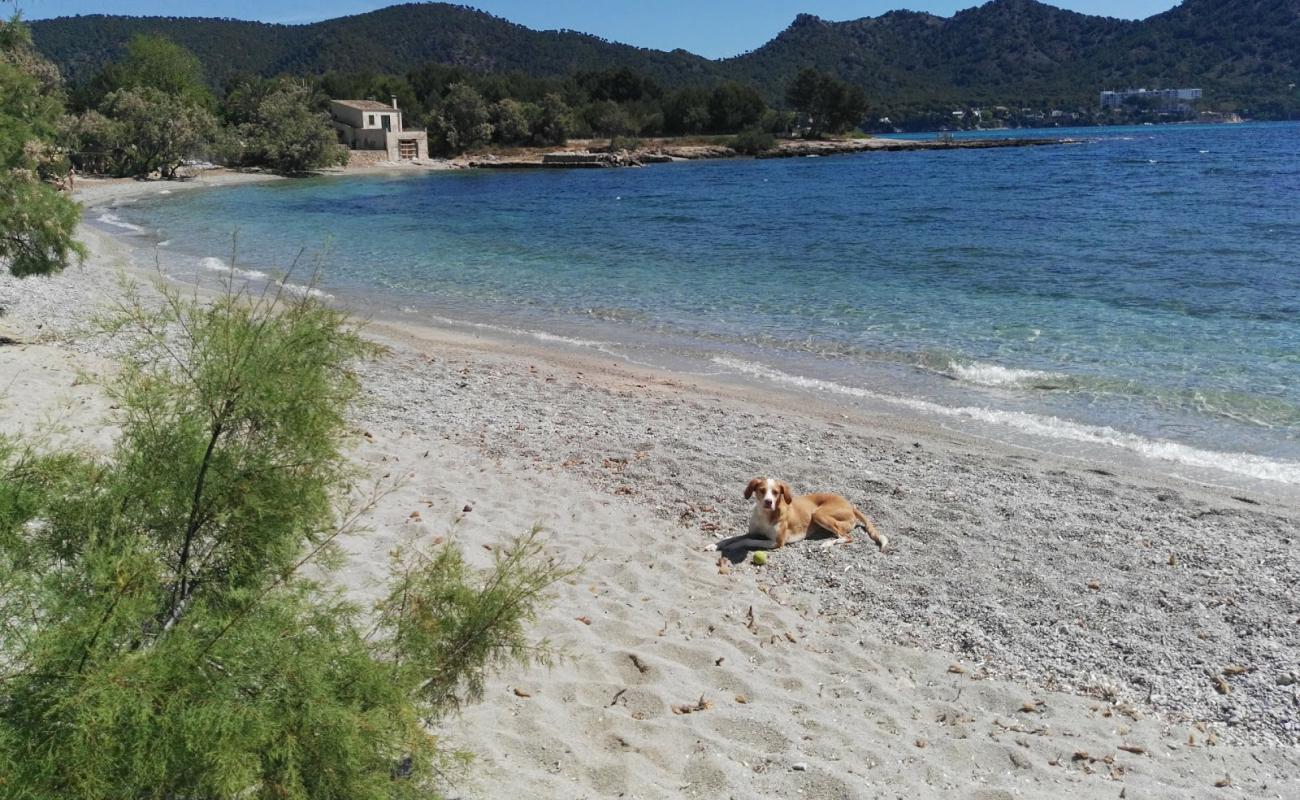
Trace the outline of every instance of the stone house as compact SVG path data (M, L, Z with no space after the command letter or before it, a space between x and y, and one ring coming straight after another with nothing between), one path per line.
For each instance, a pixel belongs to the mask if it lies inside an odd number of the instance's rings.
M386 160L392 161L422 159L428 159L427 133L422 130L404 130L402 122L402 112L398 109L397 100L394 96L390 105L371 100L330 100L331 120L341 142L352 150L369 151L386 151Z

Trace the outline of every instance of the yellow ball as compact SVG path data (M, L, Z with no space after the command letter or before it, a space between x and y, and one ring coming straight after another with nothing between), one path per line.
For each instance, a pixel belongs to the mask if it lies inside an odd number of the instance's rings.
M755 551L752 556L752 560L755 565L764 565L767 561L767 553L764 551Z

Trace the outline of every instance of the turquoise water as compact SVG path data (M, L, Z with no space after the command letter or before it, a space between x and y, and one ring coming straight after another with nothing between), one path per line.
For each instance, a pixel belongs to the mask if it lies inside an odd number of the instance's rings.
M311 179L179 193L90 214L111 227L139 226L141 241L159 241L175 271L212 278L228 267L236 230L238 268L272 276L298 261L293 282L319 271L319 290L373 313L492 326L679 370L728 375L815 392L848 404L907 410L994 436L1058 442L1060 449L1117 447L1185 466L1223 469L1257 479L1300 484L1300 125L1237 125L1052 131L1081 141L1051 148L876 154L823 158L669 164L638 170L477 172Z

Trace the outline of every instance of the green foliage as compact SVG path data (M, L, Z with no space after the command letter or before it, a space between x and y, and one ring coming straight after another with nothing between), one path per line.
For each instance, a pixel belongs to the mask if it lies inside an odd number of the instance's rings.
M866 115L867 109L866 97L862 90L826 74L808 68L800 71L787 87L786 98L791 107L807 116L808 136L817 137L827 134L842 134L858 126Z
M709 96L708 109L711 131L719 133L744 130L757 126L761 121L768 107L760 93L754 87L729 82L716 87Z
M492 137L494 142L507 145L517 145L526 143L532 135L532 120L540 113L538 108L530 103L526 105L510 98L506 98L493 103L489 110L490 122L493 130Z
M621 105L611 99L591 103L584 111L584 117L586 122L593 134L609 138L625 135L632 132L631 124L627 113Z
M710 112L710 93L704 88L689 87L673 92L664 99L663 108L665 129L669 132L678 135L693 135L707 132L713 124Z
M836 23L803 14L763 47L730 59L710 61L683 51L664 52L634 48L577 33L533 31L466 7L437 4L406 4L345 18L293 27L215 19L161 19L89 16L34 23L40 47L78 84L120 55L125 43L140 32L165 35L195 52L218 84L242 69L267 77L280 74L317 75L339 70L394 76L425 64L456 74L442 77L442 87L480 75L511 76L505 95L479 88L491 103L506 97L537 103L545 92L558 91L572 107L586 105L588 89L601 93L590 100L651 94L650 88L670 90L662 98L665 131L703 133L704 126L675 127L669 102L676 89L709 88L731 80L756 87L769 104L779 103L790 80L807 66L863 89L872 108L902 124L913 127L940 124L954 108L1001 105L1011 108L1096 110L1098 90L1131 86L1199 86L1205 89L1207 107L1285 118L1300 111L1300 95L1293 86L1300 71L1300 33L1294 0L1190 0L1142 22L1084 15L1029 0L997 0L945 17L906 11ZM525 90L521 74L540 80L587 75L587 88ZM619 75L624 68L641 77Z
M444 752L426 727L482 693L485 671L505 663L547 660L549 648L528 642L524 629L546 589L567 571L542 559L535 533L517 540L484 576L473 573L454 550L407 548L394 558L392 591L372 612L356 607L328 586L336 541L367 507L341 449L348 431L346 412L358 389L348 364L372 351L340 313L307 299L250 298L232 291L207 305L169 293L158 311L130 302L106 329L131 350L110 392L119 410L120 437L106 458L26 450L0 443L0 795L18 798L409 798L434 796L434 776L454 765L458 754Z
M169 95L152 86L130 89L121 89L106 96L100 108L103 114L113 124L106 130L112 149L111 173L121 176L145 176L157 170L163 178L175 177L177 169L185 159L204 154L210 147L217 134L217 121L211 113L176 96Z
M542 100L539 107L539 113L532 131L533 143L540 145L562 145L567 141L573 126L571 110L559 94L549 92Z
M758 155L773 150L776 146L776 139L772 134L765 131L755 129L742 132L734 137L728 142L728 146L739 153L747 155Z
M286 78L272 81L253 80L242 82L228 94L224 106L227 118L233 127L237 145L236 152L227 158L233 162L246 166L261 166L285 173L297 173L347 163L347 151L338 141L327 114L314 109L318 103L309 86L302 82Z
M79 218L79 207L47 182L66 171L65 163L52 146L62 111L58 73L32 50L25 26L17 18L0 24L0 260L6 261L11 272L19 276L57 272L84 255L84 248L73 238Z
M75 166L84 173L97 174L112 174L123 157L120 148L125 144L120 128L117 123L95 110L90 110L79 114L66 116L60 129L59 140L68 150Z
M156 171L164 178L173 178L184 159L214 153L219 136L218 122L210 110L215 101L202 81L201 65L191 53L158 36L138 36L131 41L122 62L107 65L90 88L81 92L82 101L93 101L94 106L64 123L62 136L72 158L83 171L123 176L146 176Z
M623 67L597 72L580 73L576 78L577 85L584 90L591 101L596 102L612 101L619 104L646 99L654 99L662 96L662 90L653 79L628 67Z
M101 104L108 95L123 89L135 89L150 88L177 99L210 111L215 108L215 98L206 83L202 64L193 53L163 36L138 34L127 44L123 58L106 66L92 82L85 100L91 105Z
M456 154L487 144L493 134L493 128L489 120L489 110L481 95L470 85L458 82L449 88L440 108L432 117L429 130L432 147L446 154Z

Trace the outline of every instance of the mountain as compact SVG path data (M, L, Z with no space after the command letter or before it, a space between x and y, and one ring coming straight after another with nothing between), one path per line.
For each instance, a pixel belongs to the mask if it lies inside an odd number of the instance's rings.
M279 74L318 74L334 70L401 74L428 61L460 66L476 72L523 72L539 75L559 75L630 65L668 86L716 79L711 61L684 51L664 52L610 42L575 31L537 31L464 6L432 3L396 5L373 12L303 25L282 25L213 18L138 17L94 15L35 21L29 24L38 48L63 69L70 82L82 80L122 54L128 41L136 34L160 34L196 53L214 84L242 71L268 76Z
M948 17L907 11L836 23L803 14L763 47L733 58L712 61L680 50L669 52L632 47L571 31L536 31L466 7L441 4L408 4L312 24L289 26L220 19L85 16L32 22L36 45L76 82L118 55L134 33L161 33L195 52L216 84L237 72L315 74L333 70L398 74L428 62L456 65L478 72L516 71L547 76L631 66L665 86L706 85L729 79L751 82L778 101L791 76L811 65L863 87L876 108L903 114L962 105L1091 106L1101 88L1201 86L1210 104L1226 108L1257 107L1300 110L1294 84L1300 83L1300 0L1187 0L1171 10L1139 22L1084 15L1031 0L994 0Z
M761 48L725 62L739 75L775 94L800 67L811 64L864 87L876 108L907 111L945 106L992 104L1069 107L1095 103L1096 93L1102 88L1196 86L1205 89L1208 100L1234 107L1270 101L1290 92L1291 107L1300 107L1300 99L1289 85L1300 82L1300 0L1188 0L1169 11L1140 22L1080 14L1031 0L995 0L946 18L917 12L895 11L879 17L832 23L805 14Z

